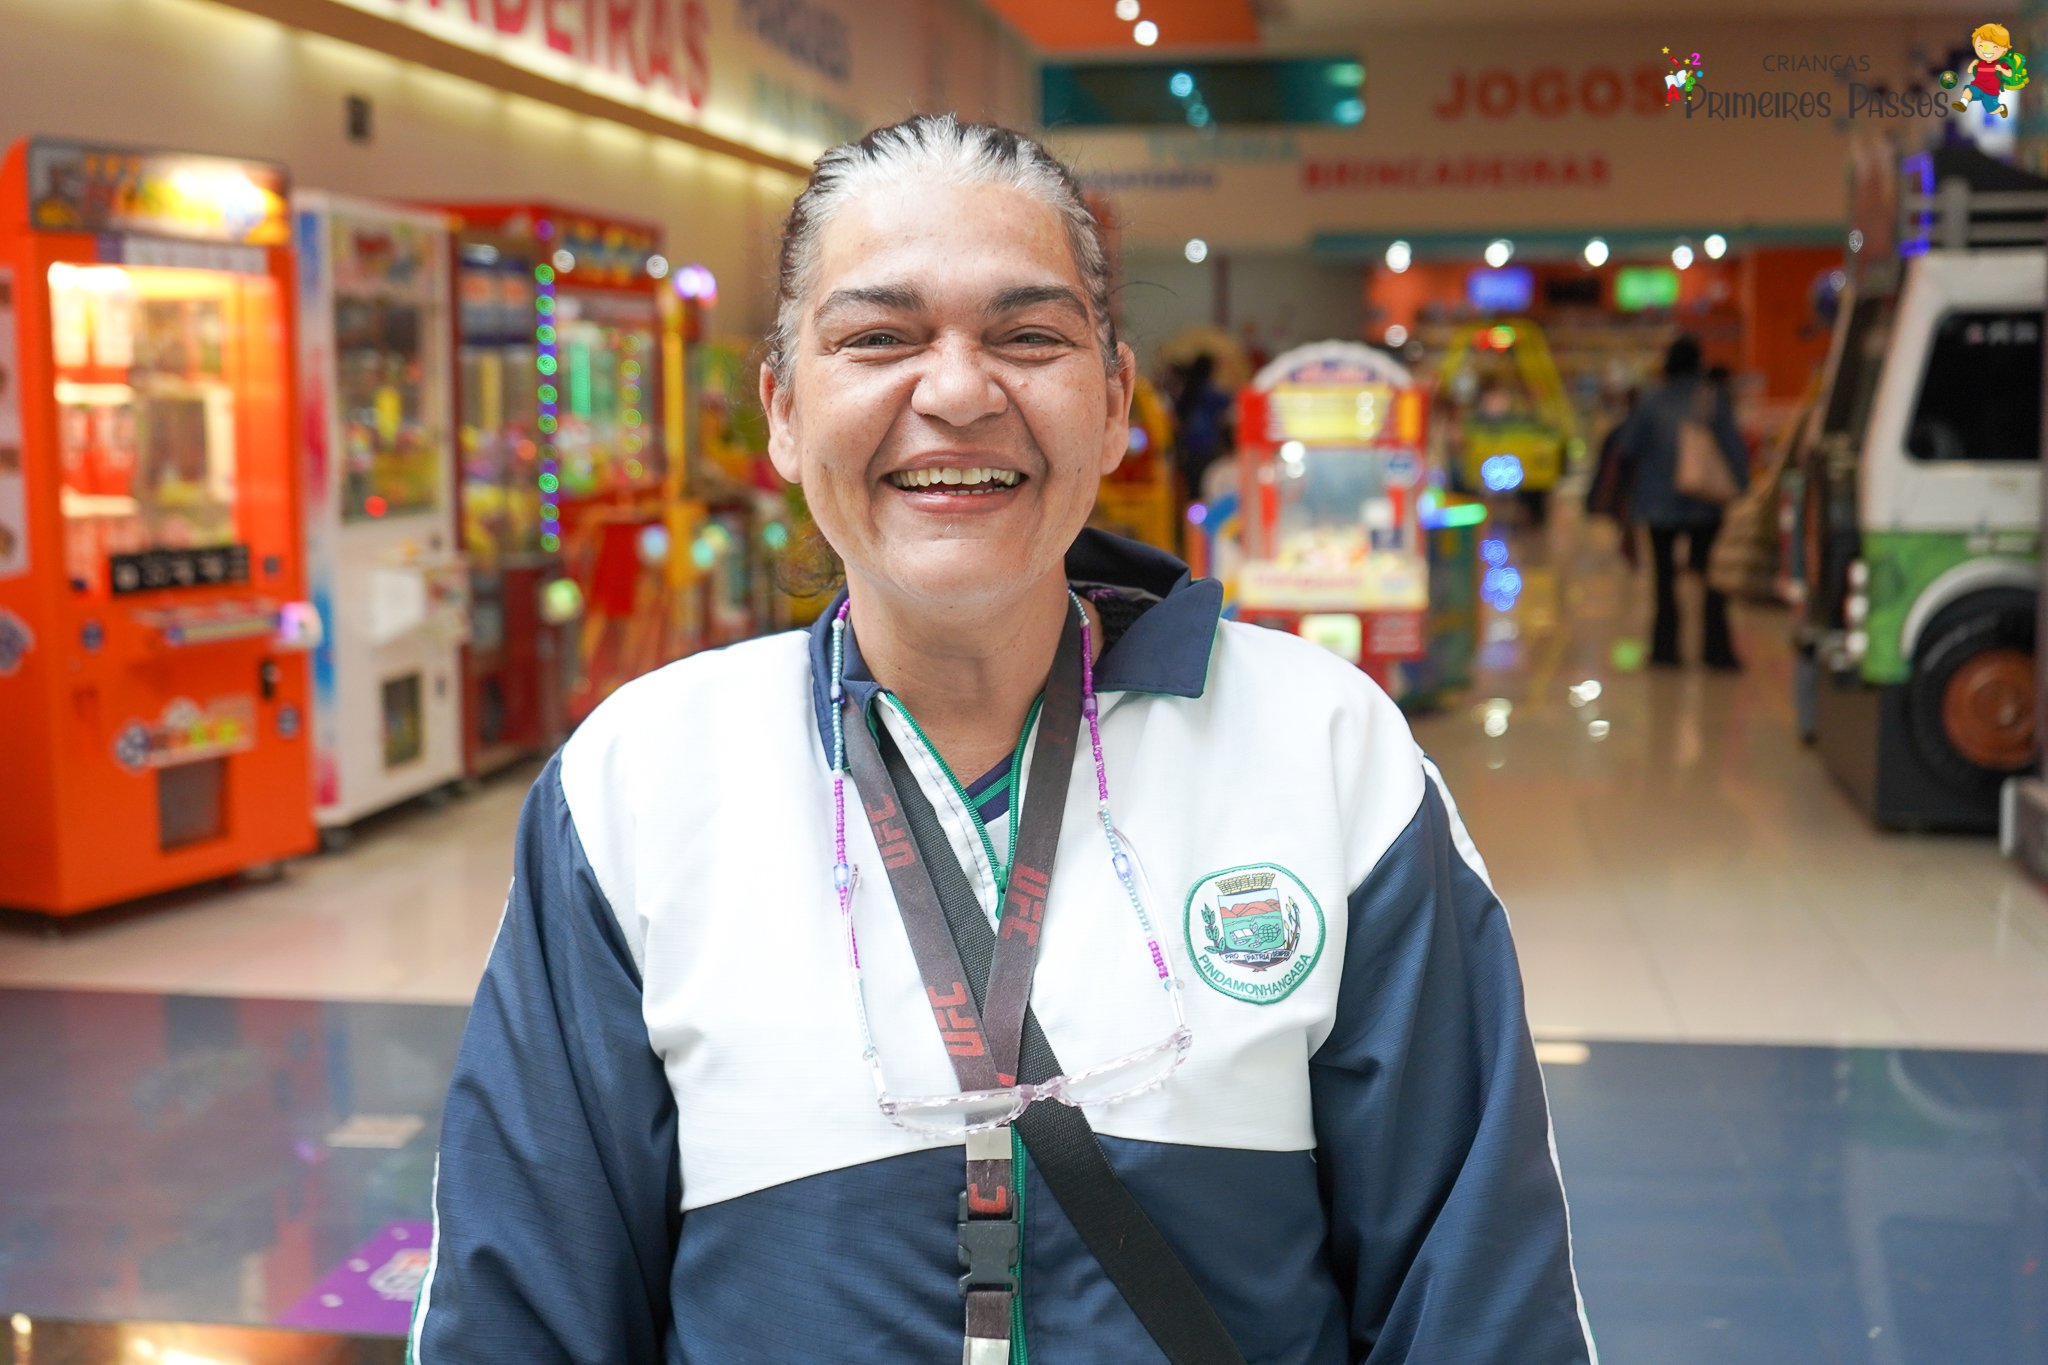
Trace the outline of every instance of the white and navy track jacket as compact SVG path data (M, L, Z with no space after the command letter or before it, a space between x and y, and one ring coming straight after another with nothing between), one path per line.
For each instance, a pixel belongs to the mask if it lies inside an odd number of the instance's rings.
M756 1365L957 1361L962 1331L955 1230L963 1151L897 1128L880 1115L859 1040L834 891L825 625L679 661L624 688L585 723L537 780L520 820L513 887L461 1048L441 1135L433 1258L413 1318L416 1363ZM1164 1088L1087 1113L1114 1167L1187 1264L1249 1361L1269 1365L1568 1365L1593 1359L1570 1261L1567 1218L1506 915L1448 796L1391 701L1356 670L1298 637L1219 620L1220 590L1163 554L1087 531L1067 558L1075 584L1112 586L1145 608L1096 667L1113 815L1132 848L1186 997L1193 1049ZM1173 1023L1094 819L1094 786L1086 757L1075 766L1032 1004L1058 1057L1076 1071L1165 1038ZM1015 1358L1050 1365L1162 1358L1027 1164L1023 1172L1022 1341ZM848 856L864 870L854 903L876 1041L894 1094L943 1093L957 1086L857 796L849 788ZM879 707L994 916L999 869L959 786L890 706ZM879 693L849 649L848 687L864 709Z

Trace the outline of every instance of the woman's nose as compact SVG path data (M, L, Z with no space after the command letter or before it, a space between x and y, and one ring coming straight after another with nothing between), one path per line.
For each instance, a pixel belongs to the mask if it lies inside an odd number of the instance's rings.
M943 338L928 352L912 396L912 408L919 414L961 428L1003 411L1009 404L1008 395L995 378L991 361L979 345L966 339Z

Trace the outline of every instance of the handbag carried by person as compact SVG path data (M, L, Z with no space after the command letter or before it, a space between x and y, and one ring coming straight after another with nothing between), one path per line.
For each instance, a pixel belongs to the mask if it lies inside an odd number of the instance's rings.
M1674 485L1681 495L1717 506L1725 506L1737 498L1741 490L1724 457L1713 429L1713 416L1716 394L1710 385L1702 383L1695 394L1691 411L1681 423L1678 432L1678 449Z
M1780 555L1780 506L1784 465L1780 461L1752 483L1751 487L1726 507L1722 529L1713 542L1706 572L1709 587L1730 597L1752 601L1772 601L1778 598L1777 577Z

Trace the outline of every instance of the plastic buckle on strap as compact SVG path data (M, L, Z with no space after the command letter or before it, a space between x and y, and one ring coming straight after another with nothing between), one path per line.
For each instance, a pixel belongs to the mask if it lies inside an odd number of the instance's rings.
M966 1196L964 1191L959 1200L958 1247L959 1262L966 1272L958 1279L963 1298L972 1291L987 1290L1016 1293L1019 1286L1015 1268L1020 1246L1020 1227L1014 1218L970 1218Z

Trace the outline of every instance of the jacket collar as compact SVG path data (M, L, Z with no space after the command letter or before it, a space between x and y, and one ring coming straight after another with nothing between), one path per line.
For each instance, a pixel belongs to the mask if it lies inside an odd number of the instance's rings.
M1195 698L1203 693L1222 604L1222 585L1214 579L1193 580L1187 567L1168 553L1087 527L1064 558L1067 577L1076 588L1106 587L1153 603L1097 662L1094 675L1097 693L1132 692ZM847 597L843 588L809 630L813 703L821 741L829 745L831 714L831 624ZM846 634L845 689L865 717L880 689L866 669L851 631Z

